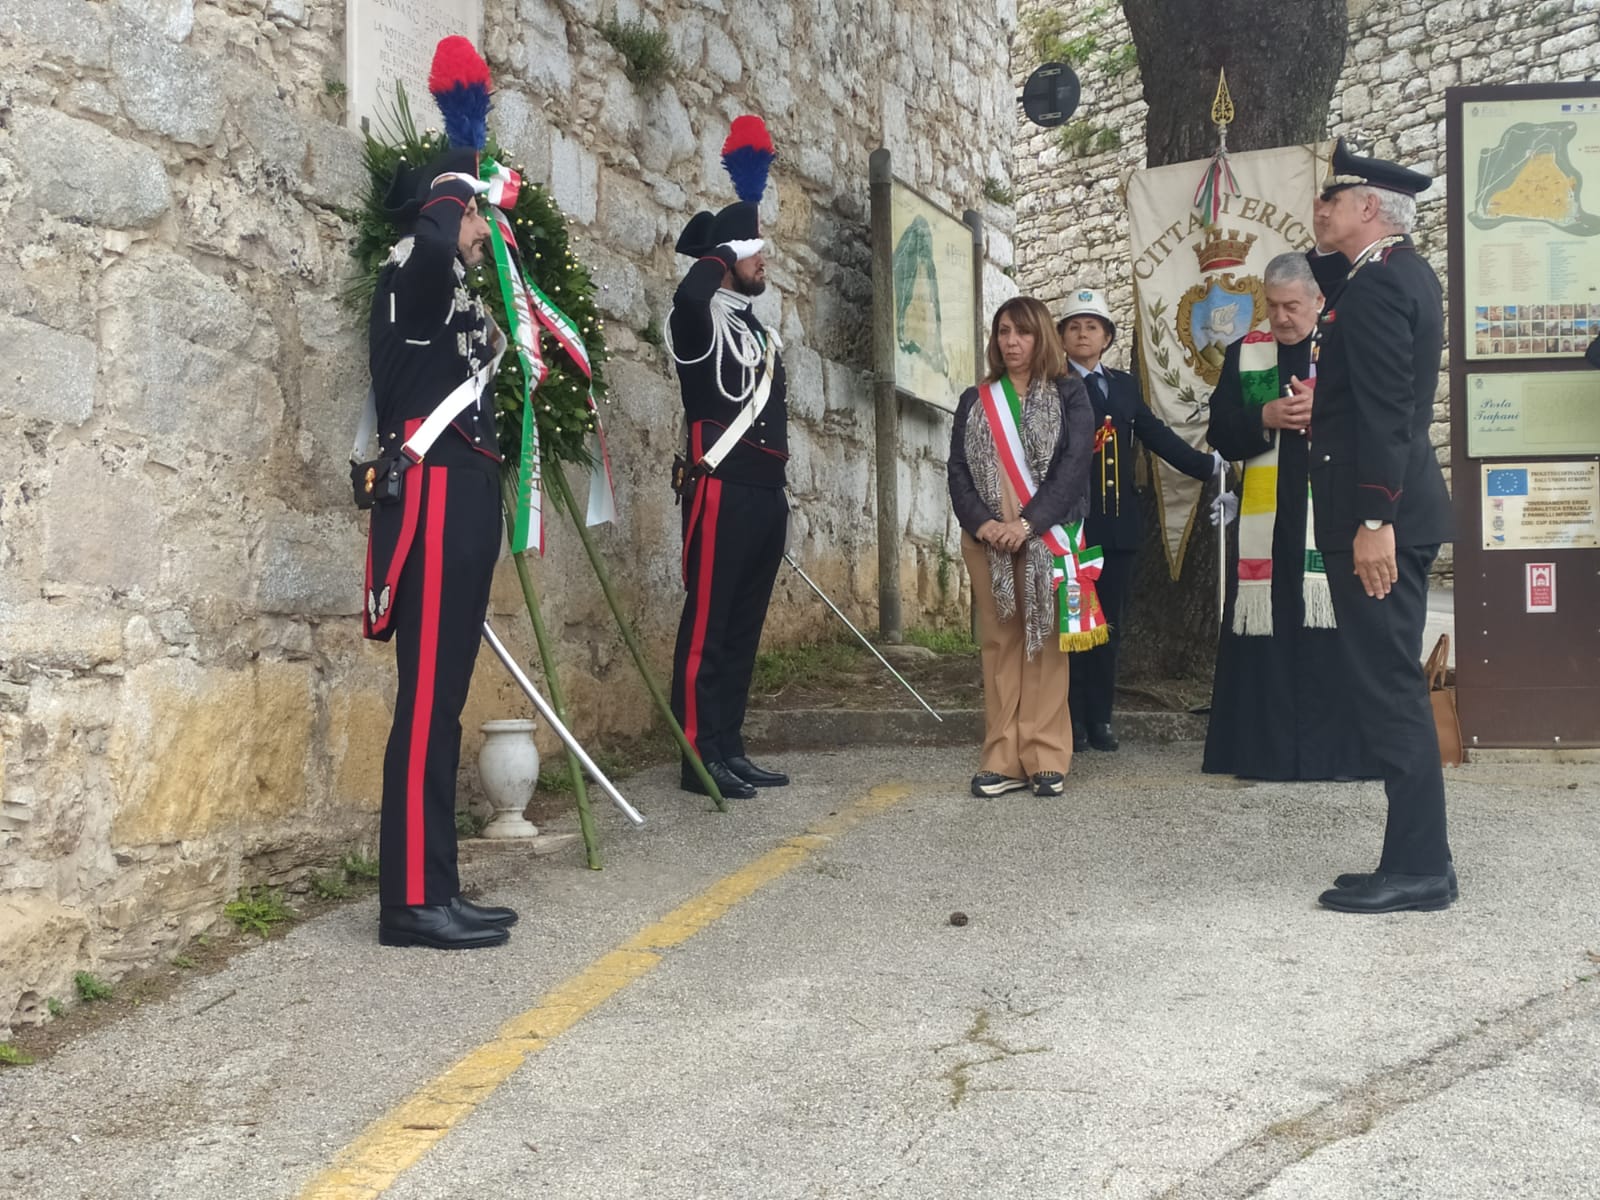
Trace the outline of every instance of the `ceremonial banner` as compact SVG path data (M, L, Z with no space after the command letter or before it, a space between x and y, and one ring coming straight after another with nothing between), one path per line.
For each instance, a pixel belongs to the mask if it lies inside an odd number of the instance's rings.
M1267 327L1266 303L1260 276L1267 262L1281 252L1312 249L1311 209L1331 149L1326 145L1305 145L1227 155L1231 172L1197 208L1197 190L1212 173L1211 159L1136 171L1128 183L1136 335L1142 391L1151 409L1193 446L1204 447L1210 397L1220 378L1226 347L1252 330ZM1155 459L1154 483L1170 574L1177 579L1203 485Z

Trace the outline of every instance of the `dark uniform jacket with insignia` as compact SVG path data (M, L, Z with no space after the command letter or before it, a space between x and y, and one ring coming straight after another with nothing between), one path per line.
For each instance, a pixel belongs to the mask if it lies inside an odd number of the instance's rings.
M1374 256L1343 284L1336 302L1323 311L1310 440L1316 540L1323 553L1349 553L1359 524L1368 518L1393 523L1396 546L1438 545L1453 538L1449 495L1429 436L1442 347L1442 300L1440 283L1430 266L1407 238Z
M482 302L467 286L465 269L458 252L460 225L471 190L461 182L446 182L437 187L415 222L412 234L398 242L378 277L369 323L370 367L375 397L380 455L393 455L422 421L459 385L493 360L502 337ZM373 507L369 532L364 634L385 641L393 634L391 601L416 530L420 479L407 481L400 502ZM463 410L424 455L427 465L497 471L501 457L496 437L492 377L474 404Z
M676 290L670 321L673 351L679 361L677 368L688 427L690 461L698 463L744 406L727 401L722 391L738 396L747 385L745 373L730 354L723 353L721 367L722 389L717 388L717 348L713 346L711 309L725 271L731 269L736 258L732 250L719 246L708 256L695 262ZM774 377L768 401L754 423L719 465L714 475L725 482L776 488L784 486L788 453L787 432L786 375L780 354L774 353ZM743 296L745 303L733 319L756 333L764 345L768 334Z
M1192 447L1150 410L1143 400L1137 381L1127 372L1102 366L1107 393L1103 401L1096 393L1096 388L1084 381L1093 407L1096 438L1109 415L1115 432L1093 456L1089 476L1089 511L1085 526L1086 543L1108 550L1135 550L1144 538L1135 479L1134 438L1176 469L1196 479L1207 480L1214 471L1212 455Z

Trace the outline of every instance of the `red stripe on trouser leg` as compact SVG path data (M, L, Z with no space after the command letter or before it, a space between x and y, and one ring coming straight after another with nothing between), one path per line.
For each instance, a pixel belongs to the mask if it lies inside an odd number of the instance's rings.
M418 661L406 787L406 903L419 906L426 902L424 865L425 823L424 794L437 660L440 608L443 577L442 564L446 505L446 469L417 468L426 471L427 507L424 535L424 573Z
M691 643L686 662L683 697L685 709L684 731L687 742L699 753L698 736L698 697L699 677L709 617L721 486L720 481L705 476L698 485L706 489L706 505L699 524L699 570L696 582L696 611Z

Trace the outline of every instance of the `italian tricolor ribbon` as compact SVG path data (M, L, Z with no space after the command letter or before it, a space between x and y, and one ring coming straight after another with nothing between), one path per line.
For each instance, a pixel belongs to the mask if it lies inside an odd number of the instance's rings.
M1060 647L1063 651L1086 650L1109 641L1109 630L1093 584L1102 569L1103 557L1100 546L1086 549L1082 521L1036 531L1053 558L1052 581L1058 596ZM999 381L980 385L979 397L995 441L999 463L1023 507L1033 499L1036 490L1020 434L1021 402L1009 378L1003 377Z
M538 345L541 332L548 332L591 382L588 397L598 448L591 476L586 524L593 526L615 519L615 500L608 450L592 386L593 365L575 322L557 307L521 267L519 247L509 218L496 202L490 209L491 243L511 335L522 367L522 437L511 549L517 553L530 547L543 553L543 539L540 443L532 395L549 374ZM491 183L490 198L497 193L514 206L521 184L520 175L486 159L481 175Z

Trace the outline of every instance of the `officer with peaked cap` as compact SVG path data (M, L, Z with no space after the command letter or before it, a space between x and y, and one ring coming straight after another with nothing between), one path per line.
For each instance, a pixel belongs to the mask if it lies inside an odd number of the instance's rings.
M1429 571L1442 543L1452 539L1450 500L1429 434L1442 348L1442 292L1436 274L1411 242L1418 193L1430 186L1430 177L1394 163L1355 155L1339 140L1321 196L1321 241L1353 263L1342 289L1322 315L1317 379L1295 383L1296 393L1313 399L1310 472L1317 546L1324 558L1362 741L1384 777L1389 813L1377 871L1341 875L1319 901L1333 910L1362 913L1445 908L1457 894L1447 833L1443 779L1427 683L1420 665Z
M1119 650L1136 553L1144 536L1134 475L1134 438L1182 473L1206 481L1224 465L1220 456L1192 448L1146 406L1134 375L1105 366L1101 358L1114 341L1117 332L1103 293L1083 287L1070 292L1068 306L1056 324L1071 368L1086 384L1094 412L1096 439L1089 479L1090 505L1084 528L1085 544L1102 546L1105 558L1096 586L1111 631L1108 642L1072 656L1070 698L1075 750L1115 751L1119 744L1111 724Z

